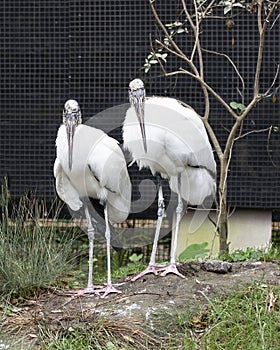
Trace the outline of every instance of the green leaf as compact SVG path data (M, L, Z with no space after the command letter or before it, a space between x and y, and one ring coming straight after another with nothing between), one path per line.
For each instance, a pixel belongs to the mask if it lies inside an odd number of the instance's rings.
M173 23L169 23L164 25L168 28L172 28L173 27Z
M143 67L145 71L145 73L148 73L151 67L151 66L148 62L146 63L145 63Z
M208 247L208 242L204 242L200 244L193 244L187 247L179 256L179 260L188 260L206 257L210 249L206 249L207 245Z
M246 109L246 106L240 103L238 104L238 108L242 111Z
M225 7L224 8L224 15L225 15L229 12L231 11L231 6L227 6Z
M241 3L235 3L231 6L236 7L246 8L245 7L245 5Z
M143 257L143 254L136 255L138 254L134 253L129 257L129 259L130 261L135 263L140 261Z
M231 102L230 103L230 107L233 109L238 109L238 103L237 103L233 101Z
M246 106L241 103L238 103L234 101L231 101L230 103L230 107L233 109L237 110L242 111L246 109Z
M166 36L164 39L164 44L167 46L171 45L170 44L169 40Z
M166 62L166 58L168 55L169 54L165 53L161 55L161 59L165 62Z

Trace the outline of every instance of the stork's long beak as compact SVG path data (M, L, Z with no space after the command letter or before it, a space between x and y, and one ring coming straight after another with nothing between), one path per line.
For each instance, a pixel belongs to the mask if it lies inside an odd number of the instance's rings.
M68 157L69 169L71 172L72 167L73 151L73 149L74 135L76 127L75 115L70 115L67 120L66 128L68 144Z
M144 150L145 150L145 153L147 153L147 145L145 128L144 111L144 106L145 94L144 90L140 89L135 91L132 94L132 100L136 113L139 123L141 131L142 138Z

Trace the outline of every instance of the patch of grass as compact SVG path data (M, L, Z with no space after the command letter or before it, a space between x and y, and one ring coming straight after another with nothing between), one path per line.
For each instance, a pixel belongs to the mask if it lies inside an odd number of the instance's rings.
M2 188L2 194L0 200L2 219L0 225L0 295L15 295L25 297L33 293L37 290L45 287L55 282L58 278L66 273L68 269L71 256L71 247L74 237L70 232L58 233L57 229L52 225L44 225L41 218L41 214L44 210L41 203L27 195L22 197L17 205L11 202L8 193L7 186L4 184Z
M219 258L230 262L254 261L280 261L280 251L275 245L271 244L268 248L258 249L253 248L249 247L245 250L243 250L239 249L227 254L222 256L220 254Z
M113 278L119 278L126 277L130 275L133 275L138 273L146 268L146 266L144 263L140 262L129 262L128 264L117 269L113 270L112 275Z
M187 309L188 311L180 314L177 321L182 333L182 342L185 349L201 349L214 350L229 349L233 350L246 349L258 350L260 349L267 350L280 349L280 303L279 299L280 289L280 285L270 286L258 282L249 285L243 290L234 292L229 295L210 300L205 296L208 305L196 310Z

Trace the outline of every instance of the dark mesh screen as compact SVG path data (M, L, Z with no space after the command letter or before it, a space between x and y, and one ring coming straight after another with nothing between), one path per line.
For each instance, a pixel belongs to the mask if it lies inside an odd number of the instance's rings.
M34 189L39 197L51 198L55 196L52 168L55 157L55 145L56 131L60 124L63 105L67 98L75 98L80 102L85 120L106 108L127 102L127 84L133 77L141 77L145 81L148 94L156 94L176 97L193 106L198 112L203 113L203 101L200 86L185 76L163 77L158 66L146 74L141 68L150 49L150 32L155 37L156 29L147 1L124 0L120 1L106 1L44 0L36 1L4 0L0 16L1 36L1 136L1 176L8 175L12 196L19 196L27 189ZM267 208L280 207L280 159L279 154L280 132L264 133L250 134L235 144L229 176L229 199L232 206ZM252 85L258 41L257 27L252 37L252 16L236 17L234 28L228 29L223 21L210 21L201 29L208 34L202 45L209 50L223 52L231 57L245 79L245 105L252 95ZM205 52L205 77L223 97L227 101L240 101L238 90L242 90L242 84L225 57ZM278 93L278 99L273 103L271 98L262 102L243 124L243 132L266 128L272 124L279 125L279 104L280 98ZM279 58L279 28L269 31L262 72L261 91L266 91L271 84ZM223 145L232 123L232 118L211 97L211 121ZM161 12L166 22L173 21L180 12L179 1L172 2L166 0L157 2L161 7ZM167 69L177 68L178 60L169 58ZM119 129L110 133L120 139L121 135ZM135 169L135 177L139 175Z
M69 50L69 30L68 1L22 1L8 0L2 5L0 22L1 28L1 111L1 175L8 175L10 187L12 195L17 196L27 189L35 189L40 196L53 196L54 192L53 184L52 165L54 158L54 146L55 136L63 104L69 89Z

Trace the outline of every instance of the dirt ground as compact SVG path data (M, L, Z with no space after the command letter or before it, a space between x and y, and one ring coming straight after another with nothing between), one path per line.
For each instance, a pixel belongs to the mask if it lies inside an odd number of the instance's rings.
M72 296L66 295L64 291L47 292L39 296L37 300L31 300L11 311L13 315L6 319L3 329L9 330L15 328L14 334L25 336L27 341L36 340L39 331L37 325L43 322L48 325L49 329L57 329L62 326L69 327L75 318L85 319L90 315L110 315L114 317L130 318L137 321L142 329L148 329L158 336L164 336L169 327L172 327L170 320L179 311L183 311L186 305L195 306L207 302L207 298L233 291L245 284L256 280L268 285L280 284L280 268L278 264L271 262L244 262L240 263L233 263L231 271L227 273L219 273L207 271L199 263L188 263L180 265L179 271L186 276L185 280L172 274L165 277L151 275L146 275L135 282L131 282L131 276L115 281L115 285L122 293L108 295L105 299L94 295ZM4 349L4 340L0 340L0 349Z

